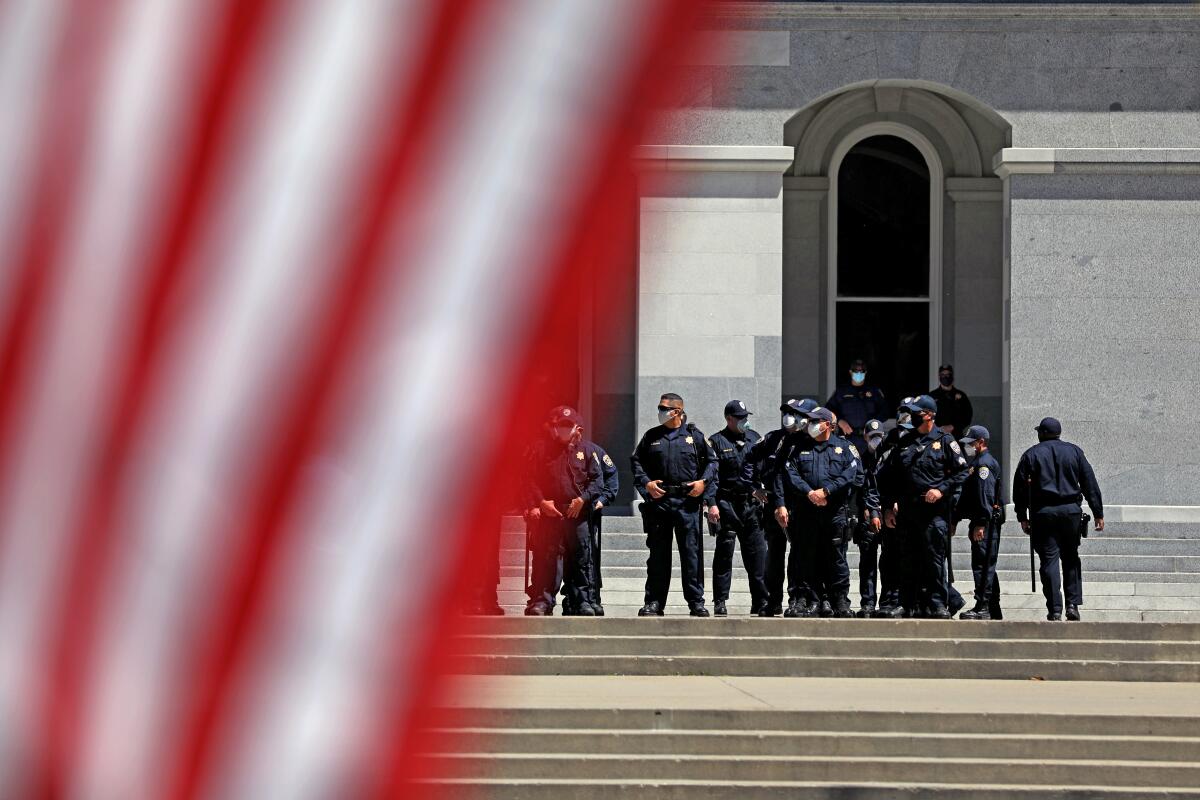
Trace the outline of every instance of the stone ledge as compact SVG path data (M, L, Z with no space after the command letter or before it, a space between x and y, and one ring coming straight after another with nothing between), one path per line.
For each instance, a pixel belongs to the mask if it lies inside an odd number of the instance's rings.
M1113 505L1105 504L1105 523L1193 523L1200 524L1200 506L1134 505ZM1015 507L1009 502L1006 511L1009 520L1016 520ZM1090 512L1085 501L1084 510Z
M1097 174L1200 174L1200 148L1004 148L993 160L993 170L1001 179L1013 174L1091 173Z
M1122 18L1139 20L1156 19L1195 19L1200 16L1200 6L1180 0L1165 3L1141 2L1049 3L1011 3L982 1L953 3L862 2L858 0L847 2L798 2L794 3L764 2L750 2L712 4L708 13L713 19L744 23L759 20L783 20L813 18L877 17L911 19L963 19L967 20L1015 18L1072 19Z
M634 167L639 171L742 172L769 172L781 174L792 166L795 155L794 149L786 146L718 146L696 145L642 145L635 150Z

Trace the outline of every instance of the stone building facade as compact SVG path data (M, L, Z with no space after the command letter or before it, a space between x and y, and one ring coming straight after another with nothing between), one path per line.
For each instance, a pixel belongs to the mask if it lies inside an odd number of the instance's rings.
M829 397L851 353L869 358L872 375L898 394L930 389L940 362L951 362L1007 468L1035 438L1032 428L1042 416L1058 416L1095 465L1108 501L1130 519L1189 519L1200 498L1200 185L1200 6L1193 4L960 4L767 2L727 4L712 14L700 58L680 68L677 106L659 115L636 159L641 212L634 326L615 352L593 353L584 412L623 420L602 433L619 445L653 423L655 402L663 390L684 395L693 420L709 432L722 426L721 408L730 397L751 402L763 431L775 426L782 396Z

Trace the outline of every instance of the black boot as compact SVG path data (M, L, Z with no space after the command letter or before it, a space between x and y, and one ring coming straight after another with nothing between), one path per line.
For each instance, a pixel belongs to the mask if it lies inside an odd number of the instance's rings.
M1047 613L1047 621L1062 621L1061 613L1052 612Z
M692 607L689 612L690 616L700 618L706 618L710 616L710 613L706 607L701 603Z
M959 620L991 620L992 618L989 609L985 607L983 608L975 607L977 608L962 612L959 616Z
M1069 621L1080 621L1081 617L1078 607L1075 605L1068 604L1065 608L1066 619Z
M876 615L876 609L874 605L868 604L864 604L860 608L856 615L860 619L870 618Z
M819 616L823 618L828 618L834 616L834 611L832 606L828 600L821 600L818 611Z
M853 618L855 615L850 606L849 602L842 600L833 609L833 616L841 619Z
M939 605L935 605L929 610L928 617L932 619L945 620L951 619L951 614L950 610L943 606Z
M727 609L725 601L716 601L714 604L713 614L718 617L724 617L728 615Z
M638 617L660 617L665 615L660 604L656 601L650 601L641 608L638 613Z

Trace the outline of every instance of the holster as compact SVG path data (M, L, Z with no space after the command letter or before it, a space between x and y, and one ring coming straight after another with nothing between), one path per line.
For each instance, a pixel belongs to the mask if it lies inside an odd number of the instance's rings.
M1081 538L1088 538L1089 525L1091 522L1092 518L1087 512L1082 512L1081 515L1079 525L1079 534Z

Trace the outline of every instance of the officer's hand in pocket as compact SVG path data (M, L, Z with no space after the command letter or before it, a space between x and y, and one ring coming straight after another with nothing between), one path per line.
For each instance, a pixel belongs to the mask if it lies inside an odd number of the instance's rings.
M541 512L546 516L553 519L562 519L562 514L556 507L553 501L549 500L543 500L540 505Z
M569 505L567 511L567 517L572 518L577 518L580 514L584 505L584 501L580 496L572 500Z
M970 536L972 542L979 542L983 540L985 530L984 526L976 526L971 529Z
M665 491L660 487L661 481L659 480L652 480L646 484L645 488L652 499L660 499L665 495Z
M703 494L706 484L704 480L697 480L690 484L691 488L688 494L691 497L698 497Z
M707 510L707 517L709 522L714 525L718 525L720 520L720 512L718 506L714 505Z

